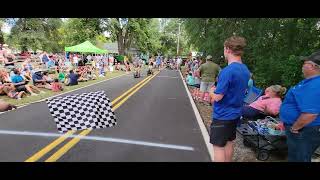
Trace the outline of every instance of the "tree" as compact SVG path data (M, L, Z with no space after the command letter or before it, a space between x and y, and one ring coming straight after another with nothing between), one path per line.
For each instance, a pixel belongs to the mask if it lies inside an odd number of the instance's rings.
M184 25L184 22L180 19L174 18L172 19L168 19L162 20L163 24L163 30L160 38L161 42L161 51L171 56L173 55L177 55L177 46L178 41L177 40L179 35L179 52L178 54L183 54L185 55L189 53L190 48L188 45L186 36L187 36ZM180 24L180 36L178 33L179 33L179 22Z
M1 29L2 29L2 28L4 24L5 23L4 18L0 18L0 44L4 44L5 40L4 39L4 35Z
M103 33L103 29L101 26L101 22L99 18L70 18L65 22L59 30L58 30L61 37L62 37L60 43L61 44L65 46L70 46L74 45L79 44L87 40L91 41L94 43L96 43L97 36L99 36Z
M62 40L62 38L59 33L59 28L61 28L63 23L61 19L59 18L47 18L49 19L45 19L44 24L45 24L44 28L45 34L45 40L42 44L42 49L49 52L59 52L63 51L64 46L61 44L58 43Z
M31 49L35 51L38 49L44 50L52 52L58 52L62 50L62 46L58 44L60 37L58 33L58 29L62 24L61 19L57 18L19 18L15 19L8 19L8 21L12 21L13 25L11 32L8 38L10 45L24 51Z
M10 36L9 37L14 43L13 45L19 46L17 48L21 49L22 51L26 51L30 48L33 50L42 49L41 42L45 41L45 35L43 23L43 19L39 18L19 18L16 22L14 26L12 27Z
M107 19L103 19L103 23L106 30L111 33L111 39L118 42L118 49L120 54L127 55L130 47L135 46L141 51L145 53L147 52L156 53L160 49L159 34L159 23L156 19L142 18L109 18Z
M189 42L199 50L213 55L216 61L222 65L226 65L223 56L223 44L225 39L233 35L239 35L245 37L248 44L243 57L245 62L253 73L258 86L265 88L273 84L280 84L288 87L295 84L302 79L301 72L301 63L298 57L310 54L310 53L316 51L320 44L319 18L310 18L306 19L302 18L279 19L269 18L229 18L197 18L193 19L185 19L185 25Z

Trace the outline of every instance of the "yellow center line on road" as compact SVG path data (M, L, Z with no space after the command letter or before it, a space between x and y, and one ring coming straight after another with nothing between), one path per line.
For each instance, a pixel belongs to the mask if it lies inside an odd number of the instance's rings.
M71 140L46 160L44 161L47 162L54 162L58 160L61 157L67 152L80 141L81 137L81 136L85 136L91 132L93 130L85 130L79 134L80 136ZM155 77L159 72L157 72L142 84L139 87L133 91L127 96L113 107L112 110L114 111L118 108L129 98L145 85L150 81L151 81L151 79Z
M26 160L24 161L27 162L34 162L38 160L53 149L60 144L65 141L68 137L68 136L73 134L77 131L69 131L63 135L48 145L46 146ZM131 88L129 89L120 96L115 99L111 102L112 105L116 104L118 101L130 92L137 87L147 81L147 80L153 78L150 76L141 81ZM85 130L78 135L81 135L86 134L87 132L87 130Z
M55 147L61 143L66 139L67 139L69 135L71 135L76 131L69 131L62 136L57 139L50 144L45 147L29 158L24 162L34 162L41 158L44 155Z
M116 109L120 106L129 98L134 94L146 84L159 73L160 72L156 73L149 79L136 89L133 91L127 96L122 100L114 106L114 109Z
M141 81L131 88L125 92L120 96L113 100L112 105L113 105L118 101L125 96L130 92L141 84L145 82L146 81L152 77L150 76Z

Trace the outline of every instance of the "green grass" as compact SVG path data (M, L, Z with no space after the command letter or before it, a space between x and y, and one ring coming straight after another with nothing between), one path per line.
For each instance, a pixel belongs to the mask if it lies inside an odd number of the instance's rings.
M0 98L7 102L18 106L21 105L30 103L44 99L45 99L52 96L68 92L75 89L79 88L95 83L118 76L125 74L125 72L119 71L115 71L111 73L106 73L108 74L104 77L99 77L95 80L93 80L85 82L79 82L79 84L74 86L64 86L64 90L60 92L53 92L50 90L45 89L41 88L40 89L46 93L41 93L37 95L39 96L32 96L28 95L28 96L23 98L20 100L10 98L6 96L0 96Z

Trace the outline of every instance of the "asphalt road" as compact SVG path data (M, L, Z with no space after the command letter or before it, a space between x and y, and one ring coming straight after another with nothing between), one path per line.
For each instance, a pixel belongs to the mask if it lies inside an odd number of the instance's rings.
M172 161L176 162L189 161L205 162L211 160L205 143L181 78L178 71L163 70L119 107L115 112L118 124L111 128L93 130L85 137L92 137L92 139L82 139L73 147L56 161L60 162L128 162L145 161L149 162ZM45 102L40 102L0 115L0 131L4 130L17 132L26 131L31 132L58 133L55 122L50 114ZM0 134L0 161L15 161L22 162L58 138L56 137L30 136L7 134ZM71 94L102 90L105 90L108 97L112 100L119 96L146 77L135 79L131 75L127 75L66 94ZM65 142L55 148L38 161L44 161L70 140L66 140Z

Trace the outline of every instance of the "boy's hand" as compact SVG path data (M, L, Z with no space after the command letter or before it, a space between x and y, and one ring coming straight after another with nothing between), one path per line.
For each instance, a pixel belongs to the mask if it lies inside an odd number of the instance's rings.
M216 86L214 86L210 89L210 93L214 93L215 89L216 91Z

